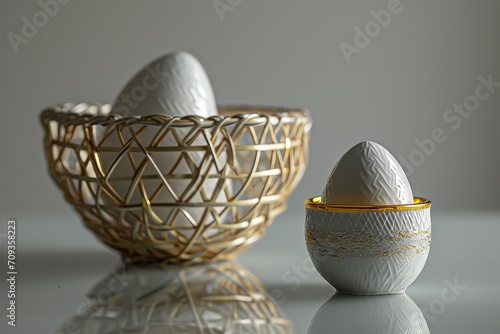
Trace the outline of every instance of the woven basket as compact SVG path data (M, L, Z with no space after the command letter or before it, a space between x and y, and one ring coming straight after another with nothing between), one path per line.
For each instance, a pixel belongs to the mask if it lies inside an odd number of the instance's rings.
M219 109L220 115L204 119L197 116L175 117L156 115L140 117L124 117L109 114L112 105L88 104L58 105L42 112L41 121L45 131L45 151L51 176L63 191L65 198L80 214L86 226L106 244L119 251L127 261L137 262L184 263L206 262L214 259L233 258L236 254L261 238L276 215L284 211L287 198L302 176L308 160L309 133L312 124L309 111L249 107ZM131 171L126 175L115 173L119 168Z

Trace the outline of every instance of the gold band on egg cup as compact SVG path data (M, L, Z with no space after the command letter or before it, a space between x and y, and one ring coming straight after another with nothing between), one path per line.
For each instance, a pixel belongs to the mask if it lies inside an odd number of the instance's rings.
M430 200L420 197L414 197L414 202L411 204L383 205L364 206L362 205L334 204L330 204L321 202L321 197L317 196L306 200L305 203L306 208L314 210L330 212L393 212L397 211L420 210L430 208L431 204Z

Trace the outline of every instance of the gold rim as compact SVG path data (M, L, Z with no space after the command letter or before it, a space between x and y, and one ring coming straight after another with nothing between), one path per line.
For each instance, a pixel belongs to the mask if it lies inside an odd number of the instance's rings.
M70 103L65 103L52 106L42 111L40 117L42 121L56 121L60 124L65 125L76 125L80 126L89 125L94 125L111 126L121 124L125 127L136 124L154 126L159 126L167 124L170 127L195 127L207 128L232 125L243 122L247 125L260 125L264 123L270 123L274 125L279 123L288 124L302 123L307 125L308 131L312 123L310 112L306 109L292 108L264 107L240 106L218 106L219 115L209 117L205 119L197 115L177 116L154 114L143 116L123 116L110 114L112 104L102 104L82 103L78 104Z
M306 208L320 211L333 212L390 212L397 211L418 210L430 208L431 204L431 201L421 197L414 197L414 203L410 204L392 205L384 205L364 206L356 205L334 204L322 203L320 195L306 200L305 203Z

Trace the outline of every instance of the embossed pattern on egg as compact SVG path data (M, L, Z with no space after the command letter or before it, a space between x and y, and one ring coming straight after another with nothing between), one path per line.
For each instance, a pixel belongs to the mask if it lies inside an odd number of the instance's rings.
M365 141L356 145L344 154L332 171L323 190L322 197L322 202L333 204L362 205L382 205L409 204L413 203L413 195L408 179L400 165L390 152L380 145L374 142L369 141Z
M207 118L218 114L213 91L208 77L203 67L195 57L185 52L177 52L163 56L152 62L141 70L124 88L119 94L113 107L112 113L127 116L161 114L176 116L196 115Z
M224 172L217 170L215 161L205 159L206 151L196 151L180 154L176 152L162 152L160 148L183 146L183 141L190 141L191 146L198 144L203 148L209 139L203 137L189 138L191 127L171 129L163 138L158 138L157 128L149 127L141 130L138 125L118 131L114 128L107 129L103 146L120 147L132 141L131 146L141 146L150 153L148 158L142 151L123 154L116 164L116 151L103 160L103 166L109 176L109 180L112 190L103 195L104 203L112 205L127 205L146 206L151 205L145 198L154 198L155 203L189 202L198 203L208 201L226 202L231 189L229 179L222 189L217 189L217 180L205 179L201 188L190 185L191 177L182 178L182 175L197 174L199 168L204 174L207 169L214 174ZM119 94L111 113L123 116L146 116L158 114L172 116L195 116L207 118L218 114L215 100L210 82L204 69L195 57L185 52L167 54L152 62L136 74ZM190 208L174 209L160 205L153 208L154 215L147 220L158 225L157 233L161 233L161 225L174 214L176 224L188 226L201 223L209 223L214 219L208 216L201 217L204 208ZM132 181L140 163L145 165L139 182ZM162 179L167 174L176 174L180 177L167 179L168 185L162 185ZM224 165L227 157L224 151L218 158L220 164ZM127 220L134 221L134 217L123 217ZM222 208L215 210L221 214ZM160 151L151 150L159 147Z

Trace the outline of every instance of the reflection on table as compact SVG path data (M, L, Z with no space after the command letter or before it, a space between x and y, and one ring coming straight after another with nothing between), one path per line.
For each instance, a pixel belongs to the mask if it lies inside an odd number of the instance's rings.
M293 332L291 323L271 299L258 279L240 264L229 261L185 267L149 265L145 266L125 265L112 272L89 292L87 301L81 304L75 316L63 324L57 333L73 333L88 334L111 333L248 333L288 334Z
M405 294L372 296L351 296L337 293L318 310L313 318L309 327L308 334L344 333L369 334L407 334L411 333L417 334L430 333L425 319L421 311L411 298Z

